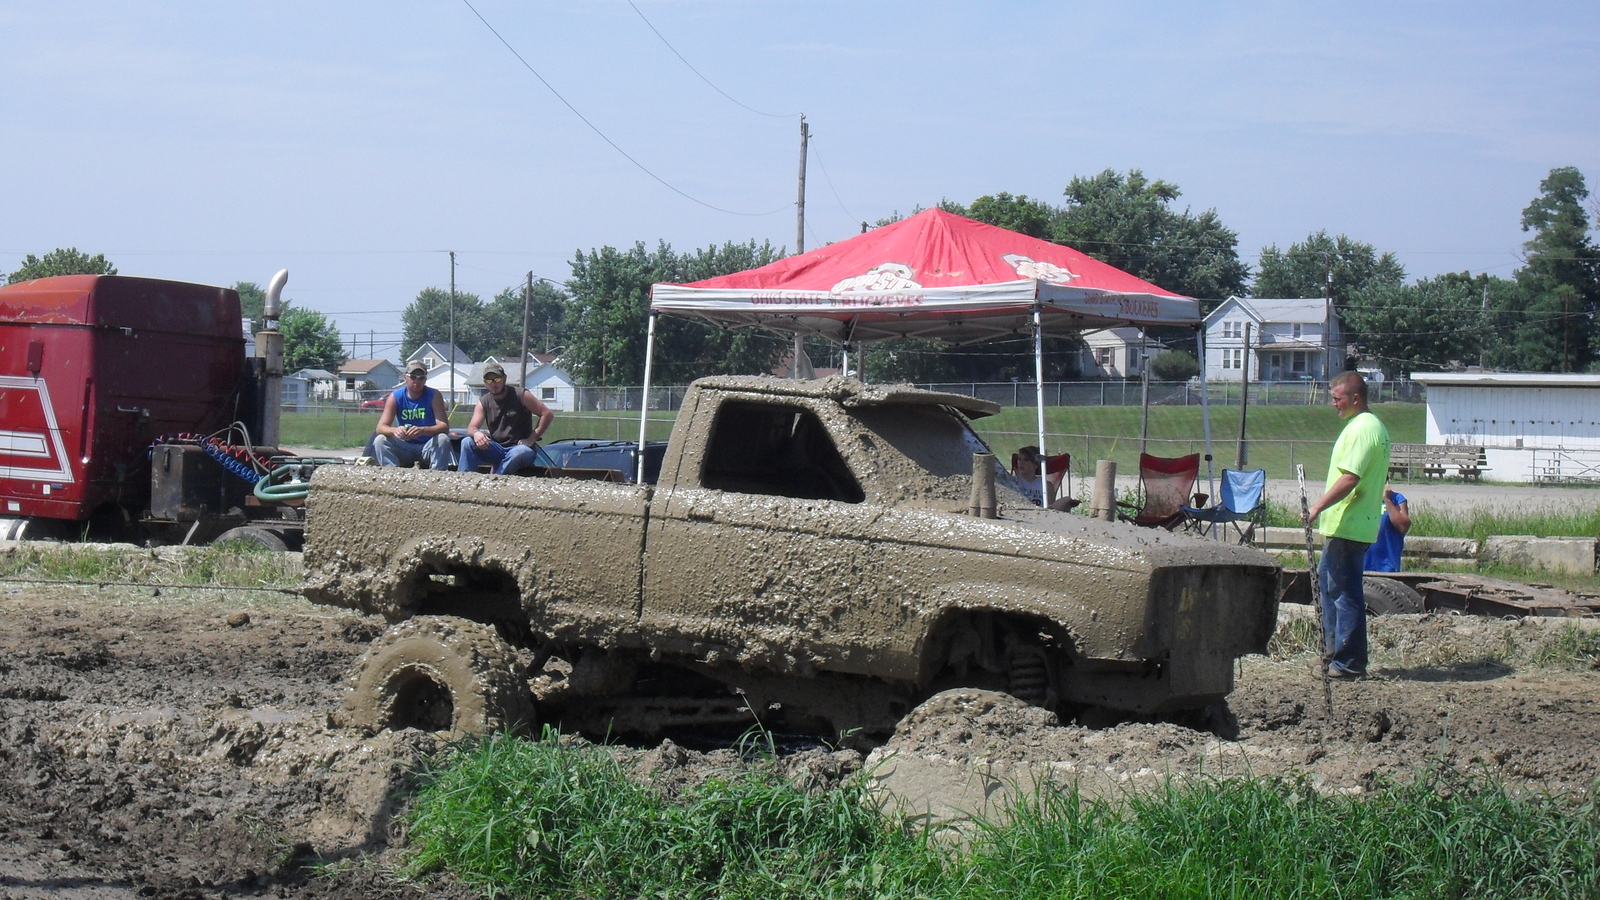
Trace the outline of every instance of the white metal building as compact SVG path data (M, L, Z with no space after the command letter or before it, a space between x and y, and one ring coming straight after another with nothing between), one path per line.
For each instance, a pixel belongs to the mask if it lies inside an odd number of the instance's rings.
M1600 375L1579 374L1484 373L1422 373L1411 377L1427 387L1427 443L1465 445L1484 446L1491 479L1510 481L1600 481Z

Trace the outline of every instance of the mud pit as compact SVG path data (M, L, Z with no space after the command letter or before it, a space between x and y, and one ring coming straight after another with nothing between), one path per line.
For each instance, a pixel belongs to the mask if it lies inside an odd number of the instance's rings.
M472 896L446 880L420 885L401 884L390 875L403 837L392 798L434 740L414 732L368 737L330 725L346 673L382 623L273 593L6 585L0 595L0 897ZM1600 772L1600 675L1525 665L1568 624L1557 620L1496 621L1435 615L1388 618L1374 628L1373 679L1334 686L1334 717L1324 719L1320 681L1311 674L1306 656L1246 659L1230 705L1238 740L1173 724L1125 724L1098 730L1052 724L1048 715L994 694L942 695L911 715L888 745L874 753L878 777L914 808L978 807L1039 774L1077 778L1097 792L1159 782L1167 773L1305 774L1330 790L1360 792L1382 776L1399 776L1439 758L1461 767L1477 766L1533 787L1585 789ZM639 773L682 783L740 764L730 752L699 753L669 745L625 752ZM854 754L812 751L791 759L792 768L835 779L860 762ZM1216 730L1232 733L1230 717L1216 717ZM331 863L324 875L312 875L309 863ZM1299 608L1286 608L1282 622L1304 615Z

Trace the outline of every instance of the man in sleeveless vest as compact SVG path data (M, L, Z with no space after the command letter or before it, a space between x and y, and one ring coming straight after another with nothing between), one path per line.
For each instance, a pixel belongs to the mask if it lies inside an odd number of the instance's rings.
M507 384L504 368L493 360L483 367L483 377L486 390L476 404L468 428L467 438L462 441L459 469L464 472L477 471L480 465L491 465L495 474L511 474L535 464L536 454L534 447L553 421L554 413L527 389L513 389Z
M454 460L449 438L448 417L442 396L437 390L426 386L427 368L418 361L408 366L405 383L388 396L377 427L373 445L374 455L381 466L413 466L420 461L437 471L448 470Z

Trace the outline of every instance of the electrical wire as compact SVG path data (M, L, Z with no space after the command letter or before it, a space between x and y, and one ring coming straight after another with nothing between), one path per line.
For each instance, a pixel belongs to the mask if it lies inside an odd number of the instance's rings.
M841 209L854 221L857 217L845 206L834 185L819 152L811 141L807 141L808 151L815 154L817 159L818 164L824 175L824 177Z
M691 195L663 179L630 155L596 126L563 96L482 16L469 0L461 0L464 4L528 71L534 75L553 95L599 137L642 172L673 192L703 207L727 214L751 217L762 217L775 214L789 208L791 204L786 203L774 209L764 212L751 212L732 210L716 206Z
M758 115L774 118L792 118L799 114L774 114L755 109L736 99L724 91L692 65L661 33L644 15L632 1L628 0L628 3L650 29L673 54L691 71L715 91L736 105Z

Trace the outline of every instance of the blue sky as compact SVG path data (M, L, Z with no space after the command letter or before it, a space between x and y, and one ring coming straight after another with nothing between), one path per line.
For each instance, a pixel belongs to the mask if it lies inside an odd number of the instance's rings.
M633 0L640 12L709 81L760 115L725 99L674 55L627 0L545 3L492 0L373 3L9 2L0 6L0 271L61 245L106 255L125 273L232 285L290 268L287 298L330 315L364 355L372 331L380 353L399 336L399 312L422 288L449 284L448 249L457 251L457 288L487 297L533 273L561 280L575 251L664 240L679 249L752 238L794 248L798 118L804 112L813 132L807 191L807 247L857 234L861 221L1003 190L1057 202L1072 176L1133 168L1178 184L1192 210L1216 209L1250 263L1265 244L1287 245L1323 228L1396 252L1413 278L1464 269L1510 275L1523 239L1518 217L1551 167L1577 165L1600 190L1600 6L1593 3L878 3ZM547 89L474 14L473 7L580 113L654 176L622 157Z

